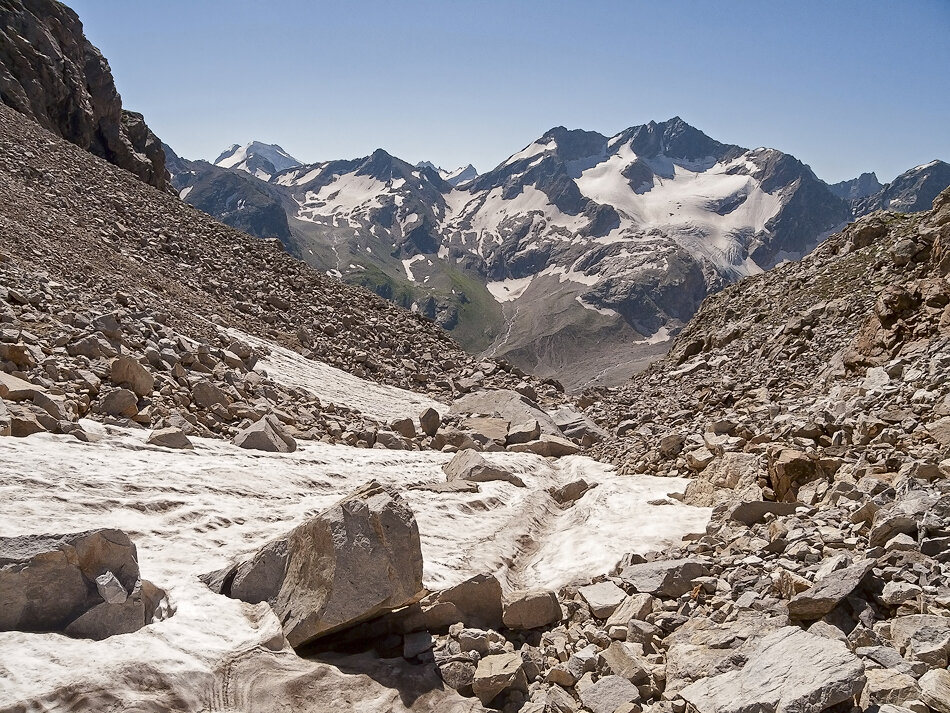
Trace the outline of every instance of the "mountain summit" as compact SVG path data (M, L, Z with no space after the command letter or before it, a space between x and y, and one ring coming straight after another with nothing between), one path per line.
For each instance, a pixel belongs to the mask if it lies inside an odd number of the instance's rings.
M255 140L242 146L237 144L232 145L215 159L213 165L225 168L236 168L247 172L263 180L267 180L279 172L302 165L301 161L293 157L277 144L266 144Z

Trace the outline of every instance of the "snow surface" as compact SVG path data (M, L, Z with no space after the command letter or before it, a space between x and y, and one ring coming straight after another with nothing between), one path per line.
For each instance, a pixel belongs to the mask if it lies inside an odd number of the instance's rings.
M180 191L179 196L181 200L185 200L188 194L193 190L194 186L188 186Z
M258 362L256 369L265 373L276 382L288 387L305 389L324 402L347 406L358 410L364 415L381 422L388 422L398 418L416 417L429 407L433 408L443 414L447 412L449 407L442 403L421 394L363 379L319 361L310 359L288 349L232 328L229 333L256 348L267 348L271 354Z
M611 467L577 455L550 461L530 454L494 453L485 457L522 477L524 489L502 481L481 484L479 493L438 493L415 487L446 480L441 468L452 456L438 452L359 449L306 441L291 455L244 450L220 440L195 438L195 451L179 451L146 445L146 430L107 427L84 420L83 426L100 439L88 444L64 435L36 434L27 438L0 438L0 536L81 531L97 527L119 527L135 540L143 576L167 590L175 615L134 632L98 642L71 639L58 635L0 631L0 707L89 709L110 710L118 700L142 710L221 711L476 711L478 705L434 684L407 698L391 681L423 675L403 662L378 662L363 656L325 662L300 658L283 643L278 620L266 604L250 605L213 594L196 578L257 550L263 543L291 529L372 478L398 489L415 513L421 538L426 588L448 587L478 573L495 573L506 588L557 587L608 571L625 553L665 549L688 533L704 531L710 511L665 499L666 493L685 490L687 480L618 475ZM362 381L269 344L272 354L264 363L272 378L322 394L339 394L337 403L370 411L406 414L418 409L420 396ZM583 477L597 486L564 511L545 491Z
M409 281L415 282L416 280L411 269L411 266L414 262L427 260L424 255L416 255L412 257L401 261Z
M290 155L279 146L275 144L265 144L257 141L253 141L243 146L233 145L215 160L214 165L220 166L224 168L237 168L248 171L246 161L255 156L261 156L272 164L278 172L291 168L301 166L301 162ZM269 180L269 176L262 180Z

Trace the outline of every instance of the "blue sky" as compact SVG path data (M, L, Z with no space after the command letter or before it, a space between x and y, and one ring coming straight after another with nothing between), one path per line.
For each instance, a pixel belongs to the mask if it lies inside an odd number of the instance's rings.
M770 146L796 155L827 181L843 180L872 169L886 182L907 168L938 158L950 161L950 4L949 0L599 1L377 1L323 2L299 0L66 0L81 16L88 36L108 57L126 107L143 112L155 132L186 158L213 158L228 145L253 139L277 143L304 162L364 156L379 146L411 162L427 159L448 168L470 162L484 172L556 125L594 130L611 135L628 126L678 116L720 141L751 147Z

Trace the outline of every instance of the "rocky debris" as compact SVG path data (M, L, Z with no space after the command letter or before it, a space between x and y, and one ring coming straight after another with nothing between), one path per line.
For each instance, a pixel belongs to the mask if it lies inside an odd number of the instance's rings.
M502 589L498 580L492 575L483 574L474 576L448 589L428 595L420 603L418 612L410 612L410 622L404 626L411 628L416 624L435 631L447 629L450 625L461 622L466 626L488 629L501 629L503 617L503 602ZM418 624L412 619L418 619Z
M474 482L504 481L520 487L526 487L521 478L506 470L491 464L474 450L462 450L457 453L451 461L443 466L443 470L446 474L449 481L463 480Z
M0 538L0 631L60 632L74 637L100 640L113 635L135 631L150 623L156 616L163 617L167 614L164 591L140 578L135 546L123 531L111 529L101 529L66 535L30 535Z
M579 692L582 704L593 713L614 713L626 703L638 703L641 697L638 688L625 678L617 675L606 675Z
M492 415L505 420L512 424L521 424L533 421L538 421L542 433L555 436L562 436L562 432L552 418L533 400L510 389L486 389L461 396L452 403L451 413L458 415Z
M47 0L13 0L0 9L0 91L3 102L34 120L46 129L134 174L158 189L173 192L160 142L145 124L141 115L123 110L108 63L84 35L82 25L75 13L63 4Z
M371 481L366 485L282 537L268 543L249 559L202 577L213 591L251 603L268 602L280 619L289 644L296 647L418 600L422 594L422 558L418 528L412 512L396 492Z
M147 439L148 444L167 448L180 449L193 449L194 445L184 432L180 428L172 427L161 428L154 430Z
M526 383L546 408L564 403L564 395L500 361L479 361L461 351L439 327L360 288L347 286L312 269L287 254L276 241L255 239L221 225L170 196L160 195L126 173L50 135L9 108L0 105L0 172L9 179L0 187L0 219L6 227L0 270L0 400L17 403L18 432L75 433L74 422L87 417L133 428L181 427L189 436L233 439L238 431L268 415L276 416L293 438L364 447L452 450L483 447L458 429L462 416L448 416L445 426L434 409L403 435L343 404L324 403L304 389L281 385L259 366L269 347L251 347L231 327L366 379L420 392L447 403L461 393L459 382L478 373L477 389L495 390Z
M296 441L287 431L278 419L271 415L267 415L237 432L233 440L234 444L242 448L274 452L287 453L296 451L297 446Z
M796 711L817 713L837 704L853 700L862 690L866 681L863 663L842 643L810 634L795 627L786 627L766 636L750 654L748 663L739 670L727 672L689 685L679 693L699 713L725 713L749 710L750 705L761 711Z
M866 559L848 567L829 572L808 589L794 596L788 603L789 614L793 619L806 620L816 620L832 611L839 603L852 594L877 564L875 559Z
M684 559L664 560L629 565L621 570L620 577L627 583L633 586L637 592L672 597L679 597L692 589L697 578L708 576L709 571L705 562L699 559L688 558Z

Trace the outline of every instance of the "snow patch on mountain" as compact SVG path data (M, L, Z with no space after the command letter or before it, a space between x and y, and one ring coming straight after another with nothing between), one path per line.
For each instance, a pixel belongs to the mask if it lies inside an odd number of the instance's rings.
M212 164L225 168L235 168L246 171L266 181L270 179L272 175L290 168L301 166L302 162L290 155L277 144L267 144L255 141L242 145L234 144L219 155ZM252 165L255 158L263 159L273 170L271 174L266 171Z

